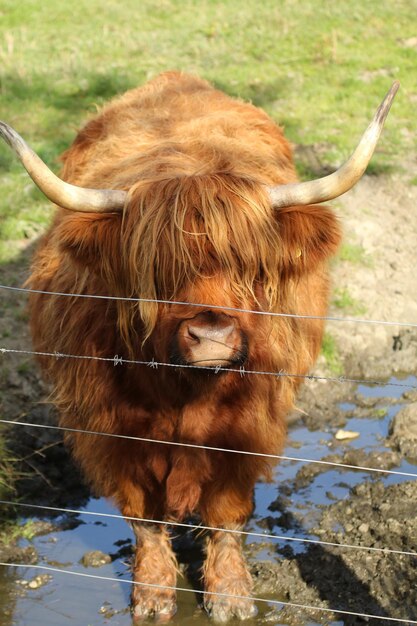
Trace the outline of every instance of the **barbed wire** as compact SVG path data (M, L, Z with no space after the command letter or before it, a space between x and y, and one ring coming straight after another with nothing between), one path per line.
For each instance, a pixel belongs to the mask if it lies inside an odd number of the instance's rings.
M0 285L0 289L9 290L19 292L34 293L48 295L111 300L150 303L155 303L171 305L179 305L239 312L265 316L302 319L311 320L319 320L337 322L343 322L367 324L417 328L417 323L411 322L406 322L379 320L370 320L359 318L351 318L331 316L306 315L257 310L227 306L171 300L132 297L114 296L49 291L10 286L8 285Z
M222 452L280 460L294 462L302 462L341 468L345 469L372 472L413 478L417 478L417 474L408 472L378 468L372 468L363 466L320 460L309 459L305 458L241 450L188 443L148 438L143 437L98 431L52 425L40 424L18 421L0 419L0 423L11 425L18 425L69 432L80 433L103 436L150 443L197 449L207 451Z
M380 548L372 546L364 546L334 542L322 540L288 536L269 533L261 533L254 531L249 531L208 526L201 524L184 523L173 520L161 520L92 511L88 511L59 507L54 507L46 505L39 505L14 501L0 500L1 505L26 507L35 509L48 511L100 517L123 520L131 522L138 522L196 530L201 531L207 531L222 532L242 536L276 540L326 546L330 547L369 551L379 553L386 555L391 554L415 557L417 556L417 552L406 551L387 548Z
M162 585L153 583L146 583L122 578L89 574L88 573L62 569L56 567L41 565L35 565L20 563L10 563L0 562L0 566L13 568L38 569L38 570L70 575L93 579L145 587L150 588L184 592L205 595L212 595L225 598L237 599L293 608L307 610L322 611L329 614L346 615L371 619L384 620L397 623L408 624L417 624L417 621L413 620L350 611L317 606L308 605L286 601L267 599L254 596L246 596L213 591L214 592L175 586Z
M90 355L75 355L63 353L58 351L50 352L23 350L0 347L0 354L22 354L34 356L52 357L58 359L64 358L88 360L107 362L112 362L114 366L126 364L140 365L149 367L153 369L160 367L164 367L178 369L191 369L204 370L216 374L223 372L227 372L238 373L242 378L246 375L261 375L265 376L299 378L305 380L326 381L342 383L350 383L366 385L386 386L410 389L417 389L417 385L409 383L403 383L388 381L376 381L351 378L343 376L333 377L320 376L311 374L295 374L286 372L282 370L278 371L249 370L242 366L238 368L216 366L218 367L189 364L178 364L155 361L155 358L149 361L128 359L118 355L111 357L101 357Z

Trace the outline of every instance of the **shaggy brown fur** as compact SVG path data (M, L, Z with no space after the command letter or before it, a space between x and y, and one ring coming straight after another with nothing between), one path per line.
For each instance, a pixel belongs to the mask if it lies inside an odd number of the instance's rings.
M150 298L301 314L324 315L329 291L325 263L339 245L339 229L334 215L324 206L291 207L277 211L272 209L264 185L296 181L291 150L280 129L262 111L249 104L234 100L197 78L174 72L165 74L111 102L97 117L87 124L64 155L63 179L83 187L122 189L130 194L122 214L75 214L60 208L35 257L29 283L32 288L63 292ZM64 426L151 438L268 453L280 453L285 437L285 416L292 405L299 379L290 377L244 376L226 371L219 375L161 367L157 370L138 365L114 367L112 363L71 359L43 359L42 363L54 386L54 395ZM113 498L125 516L178 519L197 512L207 525L235 528L244 523L251 511L253 487L260 475L269 475L270 463L261 458L81 434L67 436L75 457L98 494ZM33 295L31 299L31 321L35 350L108 357L115 355L166 362L172 358L172 340L180 323L208 309L198 307ZM227 311L247 343L246 369L306 374L318 354L322 335L322 321L254 315ZM250 594L249 578L236 545L225 540L224 549L232 554L225 572L222 542L215 536L204 571L210 590L226 588L222 579L226 574L239 581L232 585L243 595ZM137 616L167 612L164 592L134 589L133 602ZM159 536L160 572L167 552L166 536L158 533L139 541L141 552L136 561L135 580L140 579L148 550L153 550ZM254 611L213 596L209 607L222 603L221 616L244 616ZM168 564L165 578L175 584L172 567Z

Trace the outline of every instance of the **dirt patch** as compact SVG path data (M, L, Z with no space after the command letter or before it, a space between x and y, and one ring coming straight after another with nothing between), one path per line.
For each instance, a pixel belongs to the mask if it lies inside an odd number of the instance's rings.
M358 246L364 254L354 262L347 261L336 265L333 272L333 285L345 287L353 297L364 309L363 317L368 319L417 324L417 284L414 259L417 242L417 221L416 217L417 187L410 185L404 176L394 175L387 177L364 177L353 190L337 201L336 210L342 221L347 245ZM376 376L388 377L395 373L417 373L417 328L333 322L328 324L329 330L336 339L346 368L350 375L361 375L369 379ZM340 311L333 307L331 313L340 315Z
M294 610L290 607L275 609L269 613L267 621L296 625L311 623L328 624L330 620L343 620L343 624L355 626L369 622L366 618L350 615L346 613L365 613L380 616L377 623L384 626L393 623L383 617L394 617L405 620L417 620L417 558L409 555L314 545L301 554L295 554L287 547L287 557L275 563L257 562L252 569L259 597L271 594L287 602L328 609L337 608L340 613L334 614L306 608ZM312 529L314 534L328 542L384 548L389 545L391 550L415 553L417 490L414 481L387 487L379 481L359 485L351 491L349 499L325 508L319 524Z
M390 429L390 437L389 441L392 446L400 452L403 456L412 457L413 459L417 459L417 403L414 402L400 411L398 413L392 421Z

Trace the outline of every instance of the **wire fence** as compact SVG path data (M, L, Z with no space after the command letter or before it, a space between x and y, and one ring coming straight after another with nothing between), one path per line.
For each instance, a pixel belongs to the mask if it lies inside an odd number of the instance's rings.
M259 538L308 544L373 552L384 554L394 554L413 557L417 557L417 553L415 552L368 546L331 542L315 539L311 539L266 533L261 533L253 531L247 531L236 529L229 529L218 527L208 526L201 524L183 523L179 522L162 520L105 513L94 511L86 511L74 509L48 506L4 500L0 500L0 504L11 506L24 507L33 509L50 511L56 513L66 513L100 517L125 520L131 522L140 522L170 527L181 528L189 530L208 531L221 532L234 535Z
M319 545L334 549L344 549L399 556L416 557L417 552L335 542L242 530L235 530L163 520L123 516L114 514L55 507L5 500L0 500L0 505L43 510L51 512L93 516L162 525L201 531L219 531L249 537L288 542ZM202 365L183 365L154 361L145 361L126 359L118 355L103 357L84 355L64 354L57 351L44 352L0 347L0 354L20 354L45 357L93 360L107 362L115 366L128 365L146 366L154 369L165 367L208 370L215 374L225 370L244 376L248 375L301 378L307 380L316 380L334 382L397 387L407 389L417 389L416 384L388 381L374 381L343 377L331 377L292 373L282 371L274 372L247 370L243 367L235 368L221 367L215 368ZM417 478L416 473L354 465L330 461L225 448L131 436L120 433L112 433L19 421L0 419L0 423L17 426L41 428L96 436L111 437L170 446L179 446L223 453L264 457L275 460L310 463L343 469L369 472L378 474L393 475L409 478ZM389 326L417 328L417 323L410 323L337 317L300 315L194 303L174 301L43 291L0 285L0 289L10 290L20 292L69 297L93 298L139 302L157 302L162 304L191 306L250 314L307 319L319 319L327 321L367 324L379 324ZM275 606L286 606L299 609L319 611L345 616L350 616L408 624L417 624L417 621L318 606L314 606L255 597L249 597L215 592L216 596L250 600ZM90 574L41 565L30 565L0 562L0 566L13 568L28 567L50 572L100 580L196 593L208 593L199 590L144 583L124 579Z
M417 323L413 322L406 322L364 319L360 318L352 318L332 316L303 315L284 312L278 312L241 308L224 305L218 305L180 301L147 298L127 297L103 295L60 292L33 289L4 285L0 285L0 289L10 290L15 292L32 293L57 296L87 298L105 300L124 301L150 303L154 302L159 304L187 306L213 309L265 316L329 321L391 326L417 328Z
M352 470L357 470L404 477L417 478L416 473L378 468L321 460L317 460L300 457L272 454L250 451L204 445L141 437L122 434L88 430L44 424L39 424L27 422L0 419L0 423L11 425L17 425L49 429L68 432L102 436L164 445L197 449L208 451L222 452L236 454L266 458L274 460L279 460L309 463Z
M389 381L376 381L351 378L343 376L333 377L320 376L311 374L299 374L286 372L282 370L278 371L248 370L243 366L237 368L218 366L215 367L191 364L180 364L164 362L160 362L153 359L150 361L127 359L116 354L112 357L99 357L91 355L78 355L68 354L57 351L52 352L11 349L0 347L0 354L23 354L33 356L52 357L56 359L64 358L97 361L112 363L115 366L127 364L128 365L141 365L156 369L160 367L164 367L176 369L203 370L216 374L223 372L237 373L242 377L249 375L270 376L278 378L283 377L296 378L300 378L307 381L325 381L341 383L347 383L393 387L408 389L417 389L417 385L410 383L404 383Z

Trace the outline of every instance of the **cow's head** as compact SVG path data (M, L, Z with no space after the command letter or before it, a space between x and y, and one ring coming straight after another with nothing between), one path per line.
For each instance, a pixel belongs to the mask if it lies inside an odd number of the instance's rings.
M137 184L130 196L123 220L122 239L125 249L125 272L127 292L146 298L193 305L140 302L139 308L145 334L160 361L214 367L242 365L255 348L253 338L271 332L270 318L250 315L245 310L282 310L287 304L286 290L304 274L314 272L323 261L336 250L339 240L339 229L333 213L325 207L307 205L276 210L271 205L269 194L263 185L230 172L218 174L203 174Z

